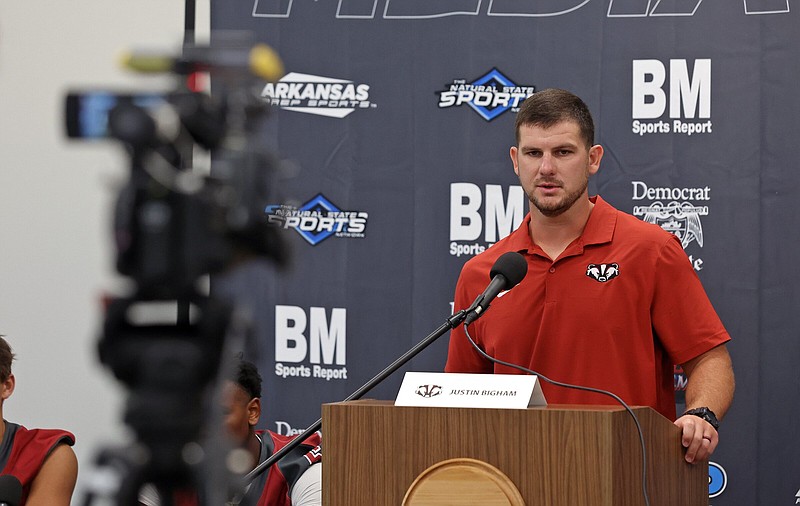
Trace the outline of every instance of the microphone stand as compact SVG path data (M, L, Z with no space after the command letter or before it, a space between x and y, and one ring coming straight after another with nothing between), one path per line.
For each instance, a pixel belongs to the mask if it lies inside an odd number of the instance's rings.
M438 328L366 383L346 398L343 402L359 399L365 394L402 366L449 330L454 328L464 321L468 311L460 310L449 318ZM306 438L298 436L277 452L256 467L242 479L245 485L249 483L292 450L303 442ZM323 420L319 419L305 430L302 434L312 435L321 428Z

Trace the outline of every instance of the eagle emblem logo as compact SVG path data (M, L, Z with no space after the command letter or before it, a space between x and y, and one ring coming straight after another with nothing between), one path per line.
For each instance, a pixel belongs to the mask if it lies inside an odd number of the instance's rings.
M696 241L701 248L703 245L703 233L699 209L688 202L679 203L677 202L671 202L665 206L660 202L654 202L649 208L647 213L643 216L643 221L656 224L660 226L665 230L674 234L681 242L684 249L693 241Z

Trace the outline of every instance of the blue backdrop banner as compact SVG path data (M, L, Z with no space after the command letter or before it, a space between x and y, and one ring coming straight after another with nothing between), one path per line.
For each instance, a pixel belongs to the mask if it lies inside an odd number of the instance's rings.
M507 149L514 143L513 121L518 104L536 90L552 87L567 88L583 98L592 110L605 157L589 188L615 206L677 234L733 340L729 345L738 382L734 404L721 428L721 442L711 462L709 493L715 506L800 504L800 355L799 266L794 248L800 243L800 224L792 203L800 180L795 148L800 127L800 13L790 10L789 0L746 0L740 3L664 0L327 0L211 0L212 41L229 30L248 31L277 50L286 65L286 76L260 90L262 99L274 106L262 142L283 159L268 213L291 247L292 268L279 271L267 264L252 265L214 281L214 289L234 296L253 318L254 337L247 345L265 377L265 428L289 435L319 419L321 403L341 400L445 321L450 314L454 284L463 263L512 231L527 212L526 199L513 172ZM405 370L442 372L447 348L446 335L367 396L393 400ZM685 379L676 368L675 382L679 403Z

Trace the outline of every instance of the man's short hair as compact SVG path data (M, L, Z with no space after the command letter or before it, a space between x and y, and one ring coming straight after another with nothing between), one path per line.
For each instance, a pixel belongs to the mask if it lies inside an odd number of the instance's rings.
M0 334L0 381L5 381L11 376L11 364L15 357L8 342Z
M578 124L581 135L589 148L594 144L594 124L592 116L587 106L579 97L568 91L554 88L550 88L535 93L528 97L522 104L516 118L515 127L516 142L518 146L520 139L520 127L524 125L535 126L546 128L550 128L563 121L572 121Z
M262 394L262 379L254 363L241 359L236 362L235 382L248 393L251 399L256 398L261 398Z

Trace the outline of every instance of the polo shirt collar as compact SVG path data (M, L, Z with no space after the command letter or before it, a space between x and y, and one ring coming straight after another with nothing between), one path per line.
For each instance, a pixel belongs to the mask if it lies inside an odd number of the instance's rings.
M579 240L585 245L600 244L606 243L612 240L615 228L617 217L616 209L606 202L599 195L589 198L595 205L590 215L589 219Z
M598 195L589 198L595 204L582 234L575 242L582 250L585 245L603 244L612 240L617 218L616 210ZM533 253L538 249L531 240L529 232L531 217L529 211L521 224L508 238L510 251L525 252Z
M528 252L533 253L536 247L532 241L529 233L531 217L530 212L525 217L521 225L508 236L508 241L509 251L524 252Z

